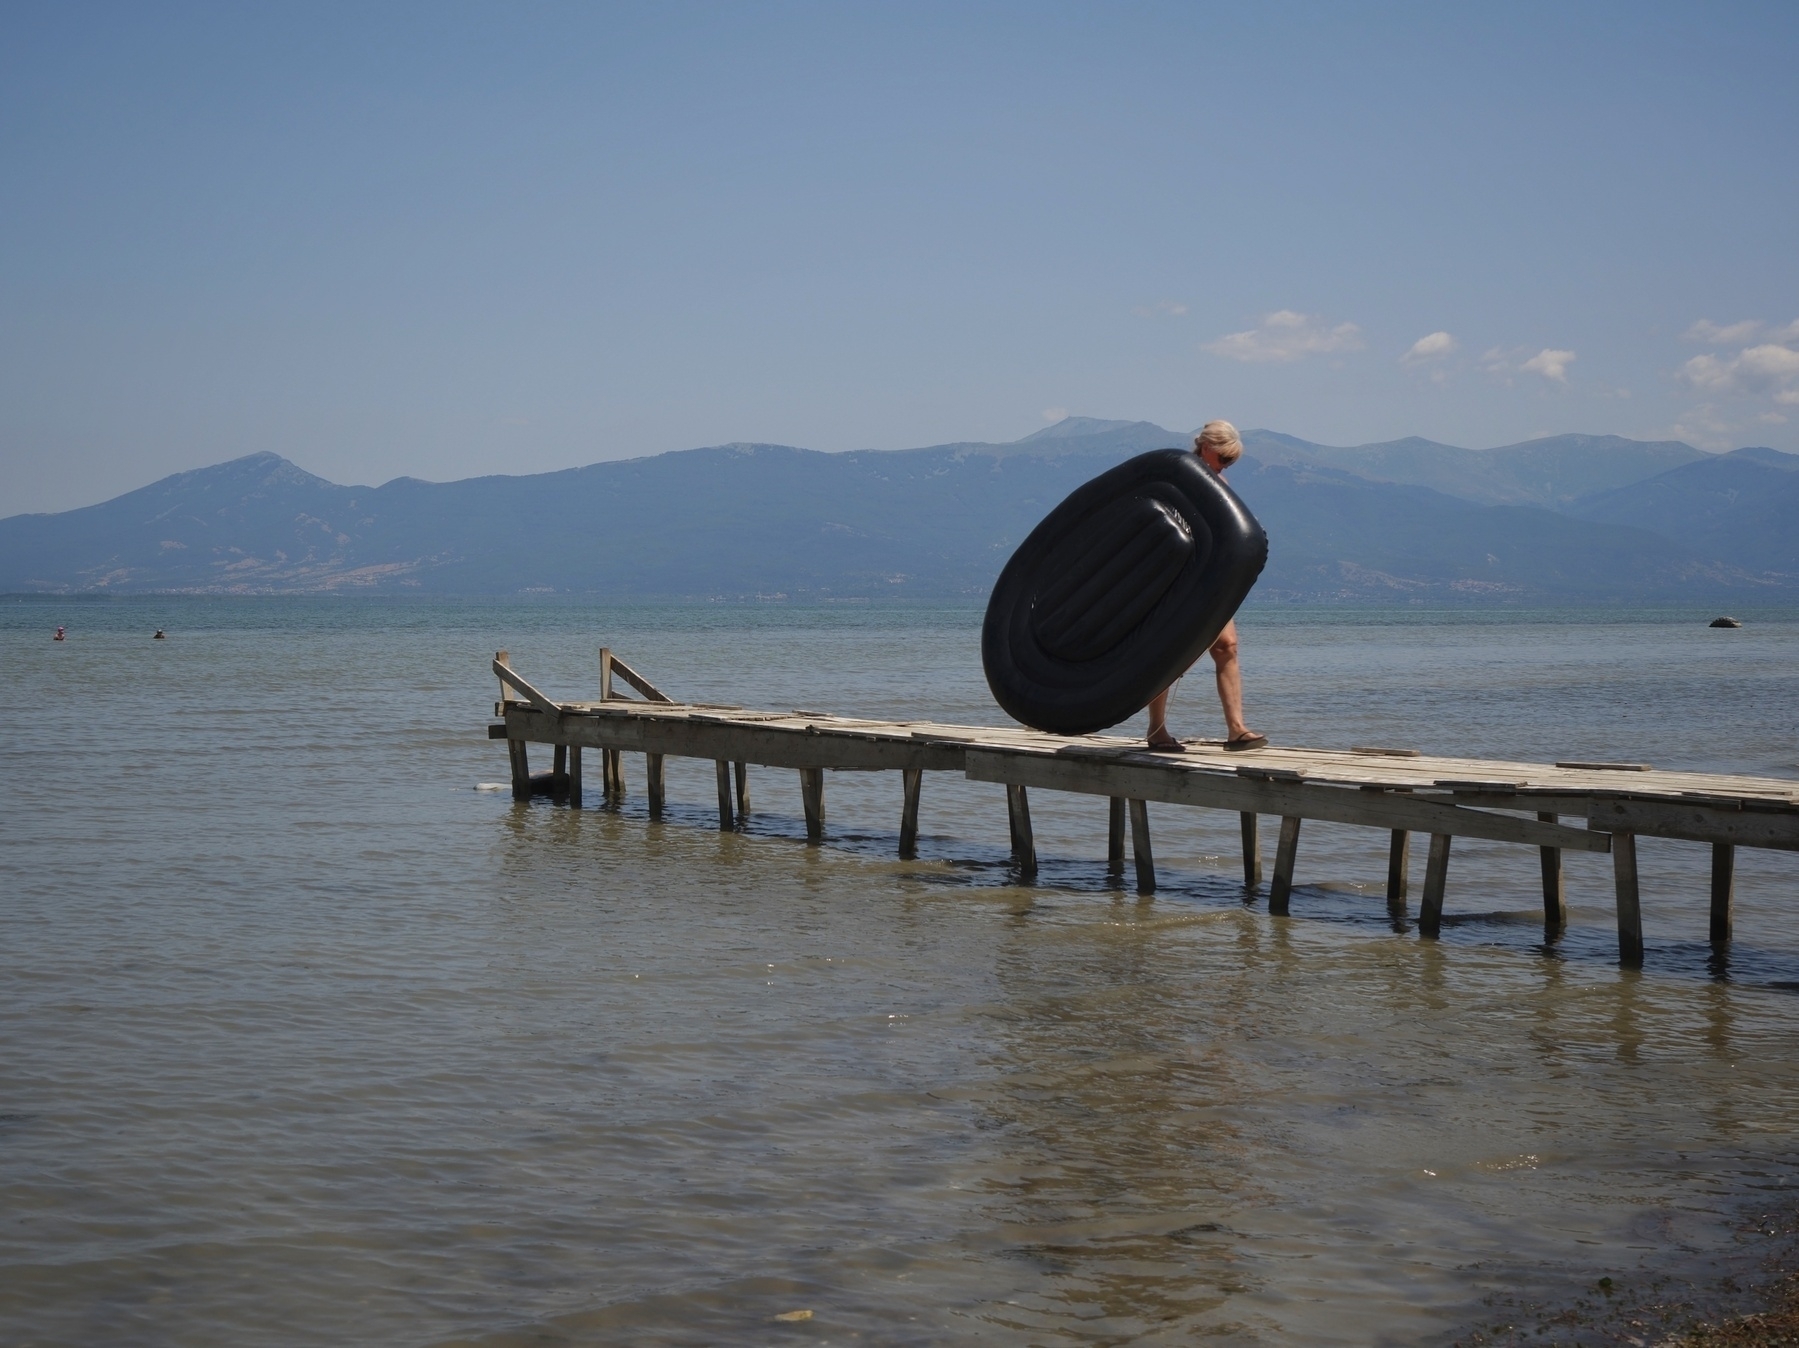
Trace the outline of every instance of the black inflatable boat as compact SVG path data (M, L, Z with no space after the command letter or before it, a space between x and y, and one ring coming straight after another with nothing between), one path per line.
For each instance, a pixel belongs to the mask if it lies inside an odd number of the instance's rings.
M981 650L986 677L1000 707L1024 724L1053 733L1084 734L1116 725L1140 710L1210 647L1247 595L1266 562L1267 540L1261 526L1228 486L1192 452L1166 448L1137 456L1081 486L1047 516L1015 552L998 579L985 615Z

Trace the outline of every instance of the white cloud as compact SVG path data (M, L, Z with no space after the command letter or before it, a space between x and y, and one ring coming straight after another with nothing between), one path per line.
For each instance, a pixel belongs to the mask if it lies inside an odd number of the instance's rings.
M1188 311L1188 306L1183 303L1163 298L1152 305L1143 305L1135 306L1132 311L1137 317L1152 318L1163 316L1174 317L1184 316Z
M1459 345L1454 337L1446 331L1437 331L1420 338L1400 359L1401 365L1414 365L1444 358L1455 352Z
M1685 334L1686 339L1720 346L1743 345L1753 341L1765 326L1758 320L1746 320L1721 326L1706 319L1699 319Z
M1799 384L1799 352L1775 343L1764 343L1724 357L1707 354L1693 357L1682 366L1679 376L1694 388L1713 394L1771 394L1778 403L1799 402L1799 391L1790 386Z
M1567 384L1567 368L1577 357L1574 351L1545 348L1519 366L1522 371L1540 374L1545 378L1563 384Z
M1359 326L1346 322L1331 327L1321 318L1283 309L1267 315L1256 328L1224 336L1206 345L1204 349L1217 356L1250 363L1289 363L1311 355L1360 350L1363 345Z
M1045 423L1052 424L1059 422L1067 418L1070 414L1068 409L1061 407L1051 407L1043 410L1042 417Z

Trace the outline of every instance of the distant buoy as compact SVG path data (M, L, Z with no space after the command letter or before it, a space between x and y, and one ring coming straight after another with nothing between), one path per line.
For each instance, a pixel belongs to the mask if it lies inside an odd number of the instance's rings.
M1720 616L1709 622L1709 628L1742 628L1742 623L1734 617Z

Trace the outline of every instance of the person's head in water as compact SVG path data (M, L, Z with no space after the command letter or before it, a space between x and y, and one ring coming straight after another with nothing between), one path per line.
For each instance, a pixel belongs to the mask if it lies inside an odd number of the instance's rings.
M1241 457L1243 449L1237 429L1229 421L1216 420L1206 423L1195 439L1194 450L1214 472L1223 472Z

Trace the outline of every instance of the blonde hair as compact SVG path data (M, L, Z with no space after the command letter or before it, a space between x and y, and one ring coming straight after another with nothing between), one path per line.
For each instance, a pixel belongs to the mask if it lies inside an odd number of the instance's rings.
M1236 462L1242 454L1243 448L1239 433L1231 422L1220 420L1207 422L1195 439L1195 452L1211 448L1223 465L1228 466Z

